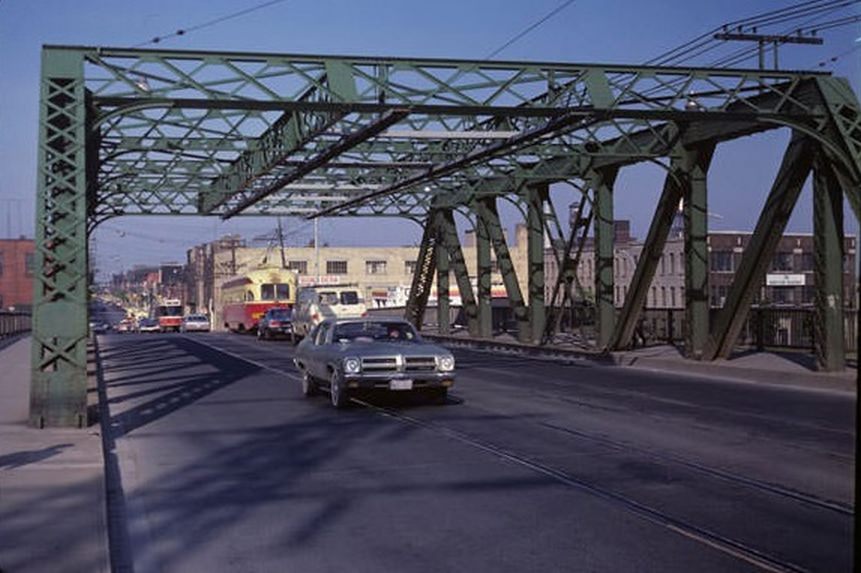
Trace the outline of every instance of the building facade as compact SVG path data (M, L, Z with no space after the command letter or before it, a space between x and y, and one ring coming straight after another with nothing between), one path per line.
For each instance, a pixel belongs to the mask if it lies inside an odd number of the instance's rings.
M754 303L761 305L812 306L814 302L814 257L813 234L785 234L781 239ZM679 225L674 225L666 243L646 299L646 308L659 309L683 309L685 305L685 268L683 231ZM752 237L751 232L717 231L708 235L710 305L715 309L723 306L742 256ZM618 308L623 305L644 245L630 235L628 221L615 221L614 266L614 303ZM855 288L856 248L856 236L847 236L844 240L843 275L845 308L852 309L857 305ZM584 245L577 271L577 276L588 300L594 300L595 262L593 241L589 237ZM545 256L547 300L549 304L558 273L553 252L548 249Z
M419 247L340 247L322 246L317 249L309 247L285 247L284 258L287 267L297 272L300 285L354 284L359 288L369 307L403 306L406 302L416 268ZM281 255L278 249L250 248L240 238L233 236L189 249L187 253L187 302L191 309L211 314L213 326L221 326L221 285L229 278L263 266L281 266ZM527 297L527 270L526 227L520 224L516 230L514 243L508 246L523 297ZM462 249L470 278L476 277L477 253L471 234L467 233ZM494 252L492 258L492 296L504 298L505 292ZM450 294L453 304L460 302L457 284L452 273L450 280Z
M29 311L32 307L33 295L33 279L35 271L35 244L33 240L22 237L18 239L0 239L0 309L7 310Z

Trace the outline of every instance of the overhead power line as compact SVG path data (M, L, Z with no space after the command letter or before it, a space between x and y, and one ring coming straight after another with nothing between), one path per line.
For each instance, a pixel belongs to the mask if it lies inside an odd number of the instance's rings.
M537 21L527 27L484 58L485 60L489 60L519 40L544 23L573 3L576 0L567 0Z
M224 22L241 17L248 14L274 5L286 2L287 0L268 0L268 1L222 16L213 19L199 24L184 28L179 29L173 33L162 36L157 36L148 41L135 45L135 48L143 47L149 45L154 45L168 39L184 36L191 32L206 28L211 27Z

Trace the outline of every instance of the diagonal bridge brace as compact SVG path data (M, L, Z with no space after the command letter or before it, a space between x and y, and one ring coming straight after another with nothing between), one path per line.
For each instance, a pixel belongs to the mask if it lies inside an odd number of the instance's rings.
M409 115L409 110L395 109L384 114L381 118L357 131L347 135L334 144L294 169L277 178L263 189L244 199L238 204L230 208L222 215L222 219L229 219L283 188L326 164L332 159L350 150L368 139L373 137Z

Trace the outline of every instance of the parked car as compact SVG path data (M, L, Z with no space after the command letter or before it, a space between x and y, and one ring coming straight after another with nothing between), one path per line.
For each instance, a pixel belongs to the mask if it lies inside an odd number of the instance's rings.
M424 342L410 323L401 319L379 318L362 318L358 319L329 319L322 321L297 347L293 362L302 374L303 393L307 396L315 396L320 388L327 388L334 407L343 408L349 403L350 394L359 389L372 389L392 391L426 391L434 394L439 400L444 401L455 379L455 361L451 352L440 346Z
M208 317L202 314L190 314L192 315L187 315L182 319L180 327L180 332L210 332L211 328L211 323Z
M157 319L149 318L144 318L139 321L138 331L142 333L153 332L160 332L161 330Z
M293 314L293 325L294 333L301 337L306 337L316 325L327 318L347 318L362 317L367 314L367 309L357 287L353 285L333 285L331 286L316 286L303 288L298 292Z
M126 333L133 332L137 329L136 322L133 318L124 318L117 324L116 331L119 333Z
M99 321L89 322L89 329L92 334L104 334L110 331L111 327L110 323L104 322Z
M288 337L293 342L294 336L292 321L292 310L285 307L275 307L267 310L258 322L257 329L257 335L258 339L269 339L280 336Z

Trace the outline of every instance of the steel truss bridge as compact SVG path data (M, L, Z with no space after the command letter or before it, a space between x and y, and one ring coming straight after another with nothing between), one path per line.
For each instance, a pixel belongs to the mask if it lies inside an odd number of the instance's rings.
M42 55L38 171L31 422L35 426L81 426L86 418L88 235L103 220L122 215L190 215L387 216L412 218L425 230L406 316L421 321L434 277L438 280L440 330L448 331L449 272L456 278L473 337L490 336L490 269L494 251L523 341L551 344L559 316L553 311L576 298L576 266L588 229L594 233L598 348L610 350L628 346L678 206L683 200L685 225L686 353L694 360L728 356L806 178L812 171L814 194L816 353L823 370L844 367L842 307L843 195L858 218L861 193L861 108L847 81L825 73L553 63L351 57L45 46ZM707 173L716 145L736 138L776 129L791 129L791 139L723 308L710 325L708 312ZM614 308L613 237L613 186L620 168L647 161L664 167L666 179L621 313ZM520 291L496 208L501 199L519 207L528 228L528 293ZM574 226L559 220L549 200L549 184L567 181L583 196ZM476 230L478 286L471 288L455 224L455 212L465 215ZM552 301L545 301L544 234L549 233L560 271Z

